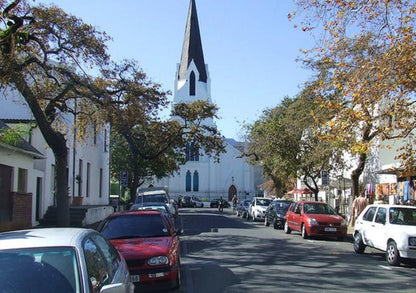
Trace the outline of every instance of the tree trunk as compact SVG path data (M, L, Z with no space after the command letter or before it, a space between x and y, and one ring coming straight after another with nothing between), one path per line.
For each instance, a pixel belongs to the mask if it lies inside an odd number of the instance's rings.
M352 171L351 176L352 184L352 188L351 192L353 196L354 197L359 196L359 191L360 193L359 186L359 178L361 175L364 169L367 157L367 154L360 154L357 168Z
M69 218L68 191L68 148L67 148L65 135L54 129L52 125L53 121L47 120L43 111L40 106L39 102L30 89L25 80L19 73L11 74L11 79L14 83L16 87L25 99L46 142L53 152L55 156L56 170L55 178L56 180L56 186L57 218L57 226L69 226L70 224Z
M70 218L68 198L68 175L67 154L67 150L65 146L66 150L62 153L55 154L56 168L56 192L57 214L57 226L61 227L70 226Z

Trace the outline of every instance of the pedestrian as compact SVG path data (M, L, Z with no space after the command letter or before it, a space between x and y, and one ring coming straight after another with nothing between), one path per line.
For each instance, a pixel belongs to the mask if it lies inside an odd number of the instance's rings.
M236 194L234 194L232 200L233 206L233 210L235 210L237 206L238 200L238 196L237 198Z
M354 200L352 206L352 210L351 225L354 226L355 222L355 221L360 214L368 204L368 201L366 197L364 192L361 192L360 196L355 199Z

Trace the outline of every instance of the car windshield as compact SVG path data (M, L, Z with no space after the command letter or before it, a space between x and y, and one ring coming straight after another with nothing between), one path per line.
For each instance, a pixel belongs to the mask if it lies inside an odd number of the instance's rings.
M162 194L153 194L151 195L141 195L136 198L136 202L134 202L138 204L143 203L157 203L155 202L165 203L167 202L166 195Z
M131 215L124 215L111 218L106 222L100 232L108 239L118 239L135 238L158 237L169 236L170 234L169 230L166 226L160 214L135 214Z
M41 292L80 292L80 281L78 271L78 267L74 250L68 247L54 247L52 248L35 248L17 249L0 251L0 276L1 292L34 292L32 291Z
M389 209L390 218L390 222L391 224L404 225L416 226L416 208L407 208L393 207Z
M257 199L257 205L265 206L269 206L270 202L270 199Z
M147 205L135 204L129 209L132 210L159 210L162 212L169 213L169 210L167 206L165 205Z
M329 205L321 203L305 203L304 206L304 213L307 214L327 214L334 215L336 214L335 210L330 207Z

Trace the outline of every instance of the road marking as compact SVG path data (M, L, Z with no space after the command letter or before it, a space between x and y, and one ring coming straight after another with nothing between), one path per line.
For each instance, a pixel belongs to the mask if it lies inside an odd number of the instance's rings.
M378 266L387 270L393 270L392 267L388 266L380 265Z

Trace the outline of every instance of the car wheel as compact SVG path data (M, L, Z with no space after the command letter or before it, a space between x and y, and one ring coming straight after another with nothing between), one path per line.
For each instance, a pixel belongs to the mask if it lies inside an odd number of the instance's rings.
M388 262L391 266L396 266L400 265L401 261L399 252L396 245L395 241L389 241L387 245L386 254L386 258Z
M303 239L307 239L308 238L308 234L307 233L305 224L302 224L301 230L301 234Z
M274 218L273 223L273 225L274 229L278 229L279 227L277 223L276 218Z
M264 224L266 227L270 226L270 224L267 219L267 217L265 217Z
M284 227L284 231L286 234L290 234L291 233L291 229L289 227L287 222L286 221Z
M354 236L354 240L353 244L354 250L357 254L361 254L364 253L365 247L366 247L362 240L362 237L360 233L358 232L356 232Z

